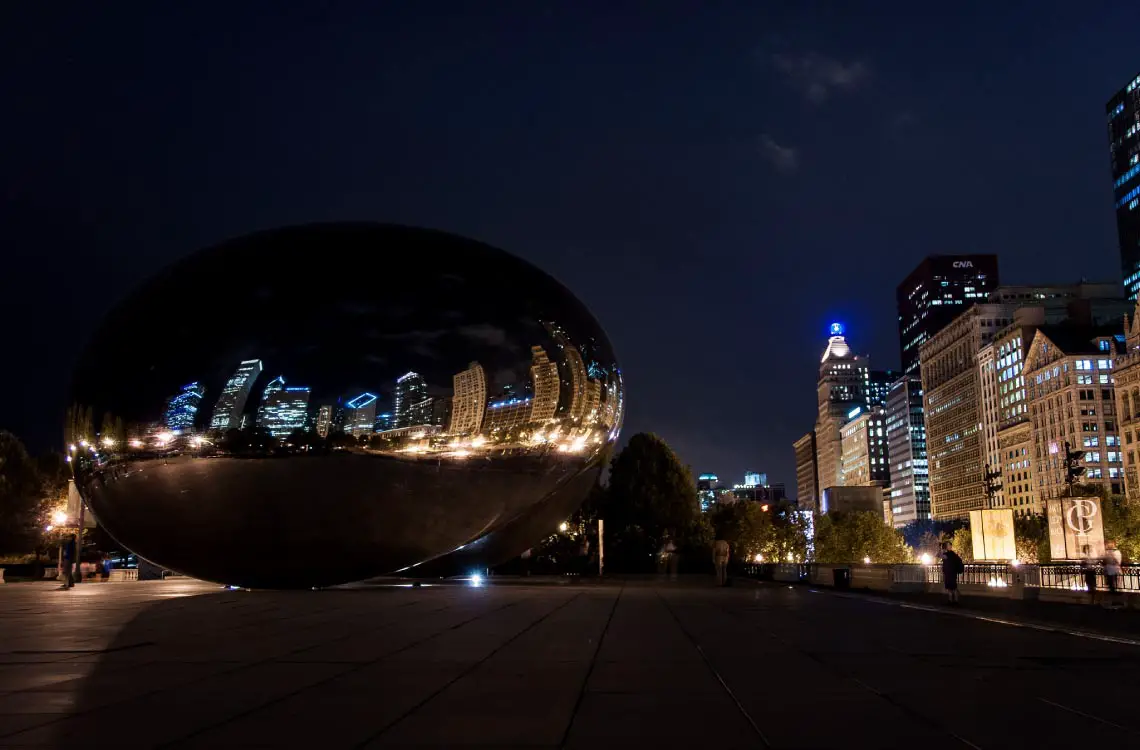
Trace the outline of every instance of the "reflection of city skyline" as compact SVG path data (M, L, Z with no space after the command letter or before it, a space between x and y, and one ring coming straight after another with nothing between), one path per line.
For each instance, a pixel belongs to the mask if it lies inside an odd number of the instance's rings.
M475 359L451 377L450 388L431 388L425 376L412 369L395 378L390 389L352 392L332 399L314 399L312 387L288 385L286 375L278 375L263 387L255 405L249 401L265 367L261 359L243 359L225 382L206 424L206 431L220 437L231 430L256 430L281 441L297 431L314 433L325 439L342 433L381 449L396 449L418 440L425 452L435 452L442 440L459 449L501 446L571 445L581 450L586 442L605 442L620 423L623 410L619 373L615 365L606 369L591 348L576 346L562 327L552 322L541 323L551 341L530 346L530 360L524 368L502 367L501 356L493 376L485 365ZM195 380L167 399L162 422L149 431L164 428L174 434L196 434L195 426L207 388Z

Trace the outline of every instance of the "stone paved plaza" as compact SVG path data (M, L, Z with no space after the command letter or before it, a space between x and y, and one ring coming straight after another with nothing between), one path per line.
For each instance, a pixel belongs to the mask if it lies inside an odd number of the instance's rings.
M977 614L774 584L714 589L704 580L667 584L639 583L400 587L370 584L317 592L235 592L196 582L84 584L67 593L42 584L0 586L0 747L132 748L473 746L555 748L707 747L842 748L1140 748L1140 721L1129 699L1140 664L1140 641L1020 626Z

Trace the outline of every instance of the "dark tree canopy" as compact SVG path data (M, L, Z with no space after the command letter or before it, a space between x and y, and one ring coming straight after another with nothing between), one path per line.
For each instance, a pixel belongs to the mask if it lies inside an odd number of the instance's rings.
M654 566L654 556L669 535L680 550L705 552L711 541L711 529L701 513L692 474L662 439L650 433L640 433L633 436L627 445L611 462L609 481L601 507L601 517L606 521L607 564L619 569L644 570Z

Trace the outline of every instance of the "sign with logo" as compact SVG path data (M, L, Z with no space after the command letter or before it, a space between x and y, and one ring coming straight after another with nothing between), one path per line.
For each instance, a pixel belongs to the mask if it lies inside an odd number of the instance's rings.
M973 268L973 264L972 261L955 261L952 263L952 267L958 269L964 269Z
M844 327L841 323L837 322L830 323L830 335L835 336L842 336L844 333Z
M1016 558L1015 536L1012 509L970 511L970 525L972 537L974 559L980 561L1009 561Z
M1096 558L1103 556L1104 552L1103 517L1100 497L1066 497L1047 499L1047 517L1049 529L1050 551L1053 560L1079 560L1087 555Z

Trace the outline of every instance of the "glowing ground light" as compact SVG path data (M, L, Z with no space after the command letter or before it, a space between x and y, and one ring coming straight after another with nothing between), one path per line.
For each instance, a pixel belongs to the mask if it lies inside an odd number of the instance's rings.
M473 587L479 587L483 585L483 576L478 573L473 573L469 579L470 585Z
M928 553L924 553L920 556L920 560L923 565L928 565L932 564L932 556Z
M864 564L871 564L871 558L869 557L864 557L863 560Z
M763 561L763 555L759 553L757 553L754 557L755 562L760 563L764 562Z

